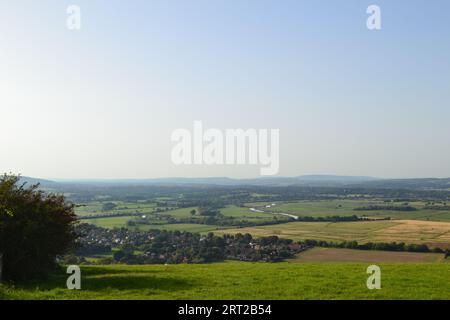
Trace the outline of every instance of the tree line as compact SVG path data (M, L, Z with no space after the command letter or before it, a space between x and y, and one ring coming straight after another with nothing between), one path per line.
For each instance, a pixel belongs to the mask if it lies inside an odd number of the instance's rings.
M308 247L324 247L341 248L361 250L391 251L402 252L408 252L431 253L445 253L447 258L449 254L449 250L437 247L431 248L425 244L407 244L403 242L398 243L396 242L373 242L361 243L361 244L356 241L352 241L332 242L320 240L306 240L299 242Z

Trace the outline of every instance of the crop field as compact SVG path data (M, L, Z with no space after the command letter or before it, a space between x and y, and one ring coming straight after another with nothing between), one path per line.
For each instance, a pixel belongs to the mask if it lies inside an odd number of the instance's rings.
M77 206L75 213L79 216L93 216L101 214L113 213L130 214L146 214L153 213L156 208L156 203L135 203L116 201L111 201L118 206L111 210L103 210L103 203L98 201L95 201Z
M379 263L381 262L386 263L405 263L446 262L445 254L429 253L401 252L375 251L332 248L321 248L317 247L305 251L297 255L297 258L289 261L302 262L356 262Z
M94 219L84 220L84 222L86 222L105 228L117 228L126 227L127 223L131 218L132 217L126 216L121 216L119 217L110 217Z
M144 225L137 227L142 231L154 229L172 231L182 231L194 233L204 233L216 231L220 229L220 227L212 225L192 224L154 224L150 225Z
M198 210L198 208L196 207L190 207L188 208L183 208L172 210L161 212L157 214L160 214L167 215L171 216L175 218L186 218L191 217L191 216L190 212L193 210Z
M253 299L266 299L270 300L285 299L450 299L450 263L407 263L403 264L381 263L382 281L380 290L368 290L366 286L368 263L253 263L229 262L224 263L201 265L150 265L128 266L123 265L105 266L82 266L82 275L81 290L67 290L65 287L67 276L63 269L44 282L36 282L19 285L14 287L0 286L0 299L175 299Z
M433 246L446 247L450 247L450 223L446 222L418 221L414 220L397 220L393 221L369 221L347 222L293 222L282 224L244 228L230 229L217 231L217 233L226 233L230 234L243 233L249 233L255 236L271 236L273 235L294 240L302 240L309 239L333 241L355 240L362 243L369 242L395 242L415 243L420 244L424 243Z
M266 205L271 205L271 203L255 203L247 204L247 206L261 208L267 212L282 212L295 215L302 217L309 216L315 217L365 215L366 216L382 218L389 217L396 219L407 220L421 220L444 221L450 221L450 210L434 210L424 209L426 203L420 201L408 202L408 205L418 209L414 211L376 210L366 211L355 211L354 208L366 207L371 205L384 206L388 205L383 201L374 200L331 200L309 201L303 201L281 202L275 203L275 207L265 208ZM395 204L395 206L400 206L403 204Z
M100 227L107 228L120 228L124 227L135 230L145 231L155 229L173 231L177 230L195 233L200 233L214 231L218 230L220 227L212 225L192 224L167 224L160 221L155 221L151 224L146 224L138 225L131 227L127 226L127 222L133 218L131 217L125 216L123 217L113 217L93 219L85 220L85 222L88 222Z

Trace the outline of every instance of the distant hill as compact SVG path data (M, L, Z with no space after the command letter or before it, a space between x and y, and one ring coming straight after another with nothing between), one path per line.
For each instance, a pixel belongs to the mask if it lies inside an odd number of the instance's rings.
M419 179L392 179L376 181L370 181L364 184L365 186L375 188L403 189L421 189L438 190L446 189L450 190L450 178L421 178Z
M29 177L25 176L21 176L20 178L20 182L25 183L28 185L32 185L39 184L44 187L47 186L52 186L56 184L56 182L48 180L37 178Z
M52 187L77 185L80 186L86 185L103 187L118 186L185 186L189 185L198 186L284 186L339 187L383 188L392 189L439 190L445 189L450 190L450 178L390 179L382 179L373 177L361 176L316 175L303 175L295 177L264 177L248 179L236 179L224 177L194 178L185 178L181 177L149 179L87 180L60 180L52 181L43 179L28 177L22 177L21 180L30 184L40 183L44 187Z
M152 179L133 179L111 180L83 180L61 181L61 183L70 184L84 184L107 185L206 185L229 186L288 186L292 185L331 186L337 186L361 183L369 181L376 181L380 179L371 177L347 176L323 175L306 175L308 176L288 177L266 177L247 179L236 179L224 177L194 178L185 178L181 177Z

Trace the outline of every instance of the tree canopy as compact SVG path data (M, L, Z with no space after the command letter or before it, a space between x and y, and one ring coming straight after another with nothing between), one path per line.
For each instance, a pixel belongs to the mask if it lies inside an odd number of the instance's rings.
M10 280L25 280L45 277L56 265L56 257L69 251L73 246L76 237L75 230L76 217L73 205L66 202L64 196L44 192L39 189L39 185L33 185L28 187L24 184L20 184L19 176L5 175L0 178L0 254L3 254L3 279Z

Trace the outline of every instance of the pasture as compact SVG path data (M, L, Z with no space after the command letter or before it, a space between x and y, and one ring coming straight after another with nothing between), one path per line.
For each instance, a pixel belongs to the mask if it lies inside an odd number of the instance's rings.
M192 224L168 224L161 221L156 220L149 224L140 224L131 227L127 226L127 222L133 219L133 217L125 216L123 217L111 217L94 219L84 220L84 222L87 222L103 228L127 228L135 230L145 231L154 229L172 231L178 230L179 231L183 231L195 233L202 233L206 232L215 231L220 227L212 225Z
M383 206L388 205L383 201L374 199L360 200L355 200L339 200L293 201L275 202L275 206L268 208L265 206L273 204L263 202L249 203L242 207L231 205L221 209L222 214L226 216L241 217L251 220L254 219L270 219L273 215L270 214L281 212L296 215L302 217L308 216L315 217L342 216L363 215L378 218L390 217L394 219L409 220L450 221L450 210L436 210L424 209L427 203L420 201L408 202L408 205L418 209L414 211L377 210L369 211L355 211L354 208L366 207L372 205ZM83 204L76 208L76 214L80 216L89 216L108 213L137 214L148 214L155 213L157 208L156 203L150 202L131 202L111 201L117 205L116 209L103 211L102 208L103 202L96 201ZM182 208L178 209L170 208L172 210L162 213L167 213L175 217L189 217L191 209L198 209L193 207L191 208ZM250 206L265 210L268 213L251 213L249 210ZM400 206L403 203L397 203L393 205Z
M150 265L128 266L123 265L101 266L82 266L82 275L81 290L67 290L65 286L67 277L65 270L61 269L47 281L22 284L14 287L0 286L0 299L184 299L265 300L288 299L292 300L311 299L450 299L450 263L409 263L403 264L381 263L382 281L382 290L368 290L366 286L368 263L254 263L228 262L223 263L200 265Z
M103 210L103 202L97 201L93 201L88 203L78 205L75 209L75 213L80 217L87 216L92 216L104 214L118 213L123 214L131 214L129 215L138 214L149 214L154 212L156 208L156 203L148 203L113 201L104 201L113 203L117 205L117 207L111 210Z
M104 217L100 217L96 219L92 219L84 220L84 222L91 223L98 226L106 228L119 228L124 227L132 229L145 230L155 229L166 230L174 230L194 232L207 232L219 229L219 227L215 225L211 225L188 223L181 223L171 224L165 223L164 218L168 216L179 219L184 219L189 218L194 220L202 217L197 214L195 215L190 214L192 210L198 211L198 207L191 207L187 208L182 208L159 212L153 212L141 213L147 216L147 224L140 224L131 227L127 225L128 221L135 219L135 216ZM239 207L230 205L225 208L221 209L221 213L226 217L231 217L245 221L256 222L267 222L276 219L283 221L288 221L288 219L268 213L261 213L251 212L247 207Z
M267 212L281 212L295 215L301 217L309 216L314 217L342 216L363 215L375 218L382 218L389 217L394 219L409 220L450 221L450 210L433 210L425 209L426 203L422 201L418 201L408 202L408 205L418 209L414 211L376 210L366 211L355 211L356 208L365 207L372 205L381 206L391 205L402 206L402 203L387 203L383 201L374 199L366 200L331 200L275 202L275 206L268 208L264 207L273 203L251 203L246 205L249 207L257 207L262 209Z
M149 225L142 225L138 227L138 229L144 231L154 229L172 231L181 231L195 233L206 233L215 231L219 229L220 229L220 227L212 225L192 224L153 224Z

